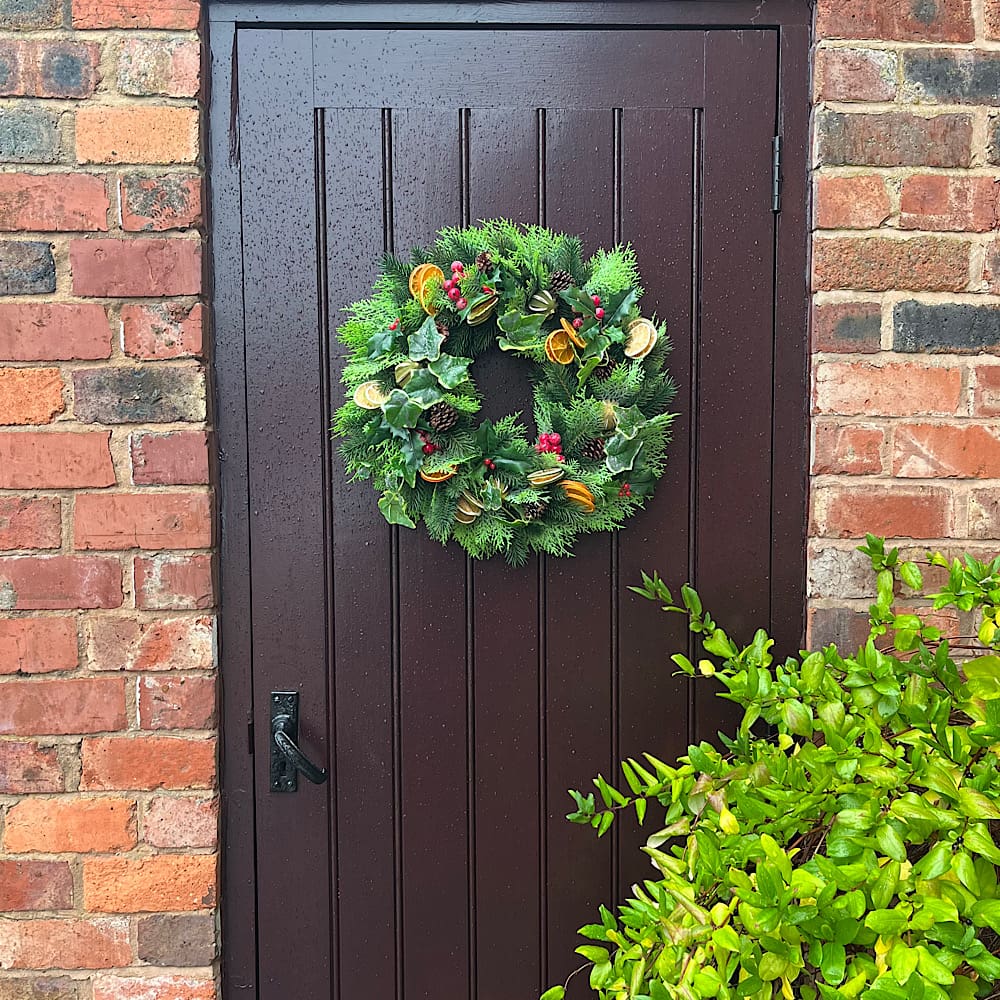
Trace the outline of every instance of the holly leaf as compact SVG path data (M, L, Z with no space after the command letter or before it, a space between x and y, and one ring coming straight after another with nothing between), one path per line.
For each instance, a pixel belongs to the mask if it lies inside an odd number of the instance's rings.
M411 399L419 404L422 409L426 409L442 399L443 397L438 379L429 369L424 368L415 372L407 382L405 392Z
M483 502L484 509L488 511L494 511L498 510L502 507L503 499L503 494L498 485L488 480L484 485L480 495Z
M399 494L394 493L382 496L378 502L378 506L384 517L389 524L396 524L415 529L416 525L406 512L405 502Z
M408 337L408 351L410 359L416 361L422 360L435 361L440 357L441 348L444 338L437 328L434 317L428 316L422 325Z
M582 386L590 375L600 364L602 359L602 355L596 355L586 360L580 367L577 374L578 384Z
M487 420L483 422L477 430L475 438L475 442L480 455L489 456L496 452L498 445L498 438L491 422Z
M409 434L401 445L401 452L403 460L402 478L408 483L411 488L416 485L416 477L421 467L423 461L422 442L413 434Z
M588 360L595 357L599 360L610 346L611 340L609 336L604 333L600 333L588 342L586 347L583 351L581 357Z
M394 389L382 407L386 423L394 435L405 439L409 439L409 430L415 426L423 410L422 406L401 389Z
M387 329L374 334L368 341L367 354L368 358L375 359L388 354L392 352L396 338L395 332Z
M518 476L526 474L531 468L531 464L529 461L506 457L495 457L494 462L496 468L514 476Z
M471 358L460 357L442 353L439 358L428 365L428 369L436 378L442 387L449 389L455 388L468 378L468 369L472 362Z
M638 289L633 288L622 293L620 297L614 297L606 310L605 320L607 325L612 326L621 325L627 317L637 302L639 297Z
M634 438L627 437L619 431L605 442L606 458L604 463L613 476L632 469L643 442Z
M575 286L572 286L559 292L558 295L564 302L576 311L592 316L595 308L591 297Z

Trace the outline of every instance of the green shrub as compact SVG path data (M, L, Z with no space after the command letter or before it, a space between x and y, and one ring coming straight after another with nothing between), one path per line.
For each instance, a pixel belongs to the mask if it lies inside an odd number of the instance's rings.
M707 656L695 665L679 654L672 658L686 674L715 677L722 696L743 707L742 721L720 750L703 741L672 766L650 755L622 763L625 784L618 789L599 776L595 794L572 793L577 809L569 818L604 833L622 812L661 817L645 849L656 873L633 891L616 916L602 906L599 922L582 927L584 972L601 1000L696 1000L700 998L868 998L872 1000L933 1000L1000 997L1000 893L997 876L1000 854L990 826L999 819L1000 665L997 617L1000 606L1000 557L989 563L928 558L951 572L947 585L933 597L934 607L979 613L978 638L951 640L913 614L894 612L893 601L900 582L913 592L922 589L921 570L871 535L864 548L877 574L877 601L871 608L871 637L855 656L843 657L835 646L778 661L763 630L742 648L704 611L697 593L685 586L679 605L658 576L646 577L636 592L688 617ZM542 1000L562 1000L564 985L547 990Z

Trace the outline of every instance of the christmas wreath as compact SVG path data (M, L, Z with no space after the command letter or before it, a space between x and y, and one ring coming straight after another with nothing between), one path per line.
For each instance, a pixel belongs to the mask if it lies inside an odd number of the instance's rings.
M343 375L349 399L337 412L334 427L351 477L375 479L381 512L389 523L414 527L422 518L431 536L442 543L453 537L476 559L502 553L512 564L522 563L532 551L568 556L578 533L618 529L641 506L664 469L675 386L663 365L670 348L664 326L639 314L640 285L634 251L627 245L599 251L585 262L579 238L496 219L470 228L442 230L434 247L413 250L409 263L387 255L373 296L351 306L338 335L349 351ZM514 414L494 422L477 419L482 397L471 375L475 357L493 345L533 362L535 441Z

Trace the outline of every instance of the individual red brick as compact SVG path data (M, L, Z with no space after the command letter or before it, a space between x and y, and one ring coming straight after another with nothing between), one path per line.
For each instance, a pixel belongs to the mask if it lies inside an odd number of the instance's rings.
M199 94L201 55L199 41L185 38L163 38L125 37L119 49L117 68L118 90L124 94L142 96L195 97Z
M863 102L878 102L894 100L897 88L898 55L892 51L869 49L821 48L816 54L814 77L816 101Z
M131 617L100 615L87 620L87 656L89 668L93 670L140 671L211 670L214 665L214 632L212 619L208 617L162 618L146 621Z
M162 239L90 240L80 239L70 242L70 256L74 294L88 296L120 296L141 297L198 294L201 287L201 249L199 241L187 239Z
M995 294L1000 293L1000 242L996 239L986 245L983 269L983 279L989 292Z
M155 676L142 678L138 683L137 694L139 721L141 729L152 730L209 729L216 723L216 686L214 678L199 676Z
M819 0L816 11L816 38L864 38L888 40L926 42L930 41L969 42L976 37L970 0L934 0L930 2L887 2L883 0Z
M156 796L149 801L143 821L143 841L158 848L215 848L218 840L218 799L165 796Z
M0 735L55 735L102 732L121 729L126 725L124 684L121 678L103 677L82 679L13 680L3 685L0 703Z
M103 306L95 303L50 303L17 302L0 304L0 357L12 361L87 360L108 358L111 353L111 329Z
M0 609L21 610L45 610L107 608L120 607L123 599L121 565L117 559L97 556L63 556L28 556L0 558Z
M887 364L878 366L865 362L820 361L816 364L814 392L814 412L826 414L873 416L899 416L931 414L951 415L956 413L962 399L962 370L956 367L940 367L917 364Z
M885 432L883 428L863 425L845 425L833 422L816 422L812 469L814 474L877 474L883 471L882 451L885 441Z
M84 98L92 95L100 78L100 45L93 42L76 42L57 39L15 38L0 41L0 96L21 96L51 98Z
M0 432L0 489L19 489L103 487L115 484L116 480L109 446L110 432L83 433L73 432Z
M62 394L64 386L59 368L6 368L0 367L0 425L35 425L48 423L58 414L64 412L65 406Z
M813 285L815 290L850 289L877 291L902 289L920 291L965 291L969 284L970 244L961 241L930 237L895 239L880 237L827 238L814 240Z
M980 365L975 370L975 386L973 392L973 414L977 416L991 417L1000 416L1000 366L988 365Z
M137 548L155 549L174 548L207 548L211 543L211 509L208 493L147 493L135 494L81 493L76 497L74 536L74 545L77 550L96 549L103 550Z
M816 192L816 216L817 226L822 229L865 229L878 228L891 215L891 208L884 180L875 174L843 177L818 177Z
M992 40L1000 39L1000 0L985 0L985 26L986 38Z
M211 607L214 601L213 593L211 559L210 555L174 555L167 554L151 557L137 557L134 562L136 602L138 608L163 610L174 609L202 609Z
M867 532L886 537L939 538L950 534L950 509L951 491L942 488L926 487L902 488L898 486L876 486L865 483L854 485L824 485L815 487L812 494L812 533L824 537L863 538Z
M34 498L14 496L0 496L0 550L59 548L61 541L61 508L60 499L53 497Z
M201 222L201 180L197 175L179 174L168 174L160 176L126 175L121 178L120 185L122 225L126 231L159 231L197 227Z
M970 491L968 512L969 524L968 534L970 538L994 540L1000 536L1000 490L994 487Z
M196 108L134 105L119 107L98 106L81 108L76 114L76 156L79 163L116 164L160 164L195 163L199 150L198 130L199 114Z
M125 352L134 357L145 359L162 359L197 356L202 353L202 334L203 308L201 304L156 303L148 305L128 304L122 307L121 315L124 347Z
M125 913L168 911L173 912L203 909L214 905L216 898L216 857L212 855L159 855L141 859L97 859L85 861L83 867L83 896L85 909L90 912Z
M70 618L51 617L47 618L20 618L0 620L0 674L23 673L43 673L75 669L78 663L78 651L76 623Z
M0 794L21 795L26 794L60 792L65 789L65 777L60 766L56 750L52 748L44 748L33 742L0 741Z
M36 861L0 860L0 912L67 909L73 906L73 879L69 864L63 861Z
M93 1000L215 1000L217 994L214 980L210 979L173 975L161 975L150 977L101 976L93 982Z
M206 484L209 480L208 447L207 433L203 431L175 431L164 433L134 433L130 439L133 483L137 485L189 485Z
M195 29L199 24L200 10L199 0L72 0L72 23L75 28Z
M987 232L998 227L998 198L1000 194L1000 186L992 177L935 175L914 175L904 179L901 193L900 228L936 231Z
M0 173L0 231L10 232L27 231L78 231L89 232L108 231L107 217L109 203L103 178L90 175L76 174L53 174L39 175Z
M39 919L27 921L0 918L0 969L102 969L128 966L132 962L128 919L120 917L90 919Z
M121 798L84 798L73 795L55 799L31 798L15 803L8 808L3 837L4 849L9 853L113 852L131 850L137 844L135 801Z
M996 478L1000 472L1000 431L979 424L966 423L958 425L916 424L898 425L895 430L892 463L893 475L910 478Z
M81 790L150 790L162 788L181 789L211 788L214 784L216 744L214 740L172 738L157 736L139 737L105 737L85 739L83 743Z
M854 353L875 353L880 349L881 326L881 305L876 302L837 302L813 305L812 321L813 350L819 352Z

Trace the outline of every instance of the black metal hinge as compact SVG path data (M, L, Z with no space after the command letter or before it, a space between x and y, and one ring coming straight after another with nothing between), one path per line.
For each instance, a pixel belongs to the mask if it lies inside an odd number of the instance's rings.
M778 214L781 210L781 189L782 183L781 168L782 138L779 134L772 139L772 211Z

